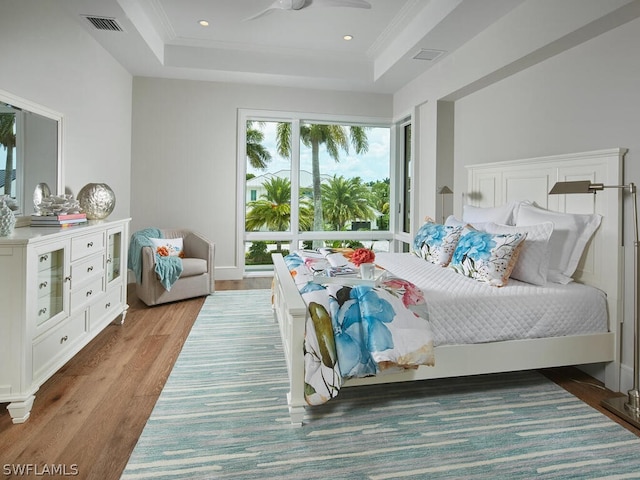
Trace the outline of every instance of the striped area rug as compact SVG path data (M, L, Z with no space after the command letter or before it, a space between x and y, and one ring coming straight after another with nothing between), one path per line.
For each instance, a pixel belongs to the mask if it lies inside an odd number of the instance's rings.
M619 479L640 478L640 439L535 372L493 375L382 386L344 389L336 400L309 410L303 428L290 427L286 402L287 376L277 324L273 321L268 290L217 292L207 299L121 478L126 479L299 479L487 479L578 478Z

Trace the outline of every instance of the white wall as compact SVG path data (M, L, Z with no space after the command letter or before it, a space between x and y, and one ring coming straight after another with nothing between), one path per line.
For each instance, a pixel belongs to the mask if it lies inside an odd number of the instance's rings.
M371 117L391 118L392 97L388 95L363 94L208 82L158 79L136 77L133 82L132 231L148 227L181 227L195 229L216 243L216 279L241 279L243 272L236 263L236 252L243 240L237 238L237 209L243 207L236 204L237 129L238 109L274 110L313 113L346 114Z
M445 171L437 154L438 130L442 120L434 107L441 99L454 102L453 138L443 140L453 145L453 168L454 210L459 214L467 184L466 165L479 163L618 147L629 148L624 167L624 182L640 182L640 64L636 48L640 43L640 2L601 1L597 2L548 2L535 0L526 2L439 65L397 93L394 98L395 115L412 110L421 112L419 131L421 147L418 153L420 192L431 200L420 202L420 216L432 215L436 186L432 178L422 175L422 171ZM623 335L622 391L631 387L633 314L632 236L633 232L630 199L625 203L625 255L627 262ZM538 22L545 17L554 22ZM574 16L566 7L573 5ZM583 25L575 20L581 16Z
M0 89L63 114L63 188L76 195L84 185L91 182L103 182L109 184L116 194L116 206L113 218L129 217L130 201L131 118L132 78L78 23L72 20L59 3L46 0L2 0L0 6ZM30 192L24 194L30 198Z

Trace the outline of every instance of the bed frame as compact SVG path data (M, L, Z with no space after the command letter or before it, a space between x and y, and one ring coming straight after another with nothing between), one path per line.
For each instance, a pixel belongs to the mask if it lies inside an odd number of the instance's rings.
M584 254L574 278L578 281L600 288L607 296L609 319L609 333L465 345L435 346L436 366L373 377L348 379L342 387L401 382L563 366L596 364L588 371L605 382L606 387L619 392L620 380L620 338L623 297L622 225L621 192L616 189L609 189L594 195L547 195L555 181L589 180L607 185L620 185L622 181L622 162L626 149L610 149L590 152L468 166L468 190L466 201L470 204L484 207L497 206L513 200L532 200L543 207L558 211L577 213L600 213L603 217L602 223ZM280 254L274 254L274 287L273 298L274 316L279 324L289 376L289 390L287 397L292 424L301 426L307 405L304 396L304 367L303 348L306 313L306 306Z

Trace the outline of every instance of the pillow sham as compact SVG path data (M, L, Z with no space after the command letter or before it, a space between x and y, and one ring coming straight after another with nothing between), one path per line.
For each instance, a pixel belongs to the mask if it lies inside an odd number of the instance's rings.
M549 242L549 262L548 281L564 284L570 283L583 253L589 241L599 226L602 218L600 214L574 214L558 212L547 210L534 205L521 205L518 211L516 222L516 226L529 226L546 222L552 222L554 226Z
M512 201L504 205L496 207L477 207L470 205L464 205L463 210L462 221L473 224L491 222L499 224L504 224L513 225L514 217L514 211L519 204L519 202Z
M177 256L184 259L183 238L149 238L149 239L153 246L154 252L160 256Z
M444 266L448 265L462 231L463 227L459 226L447 226L430 222L426 222L417 232L413 242L413 250L415 254L427 261L434 264Z
M520 248L526 236L524 233L500 234L493 234L479 231L469 227L464 227L448 268L452 268L456 272L479 281L498 287L506 285L510 275L517 260Z
M543 285L547 283L548 270L549 266L549 241L553 231L553 222L545 222L540 224L527 226L519 226L499 225L491 222L484 225L484 229L487 233L496 234L502 234L525 233L526 237L521 247L517 261L511 273L510 277L524 282L536 285Z
M445 221L445 225L450 226L458 226L462 227L467 226L471 226L478 230L484 230L484 226L485 226L487 222L477 222L473 223L465 222L457 218L453 215L450 215Z

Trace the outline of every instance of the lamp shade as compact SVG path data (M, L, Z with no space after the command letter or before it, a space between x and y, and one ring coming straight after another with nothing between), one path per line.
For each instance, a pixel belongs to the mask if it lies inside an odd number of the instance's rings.
M549 194L571 194L594 193L598 190L603 190L603 184L596 184L592 183L588 180L581 181L557 182L549 192Z

